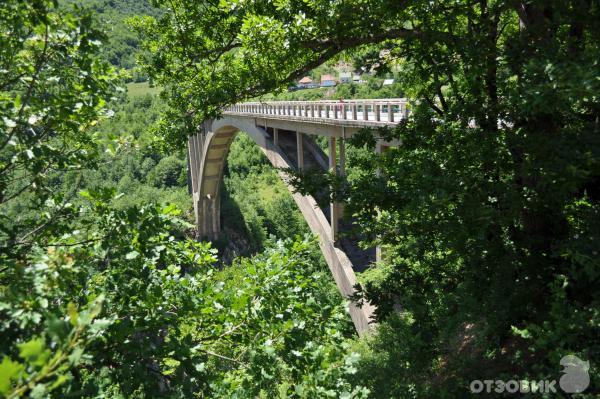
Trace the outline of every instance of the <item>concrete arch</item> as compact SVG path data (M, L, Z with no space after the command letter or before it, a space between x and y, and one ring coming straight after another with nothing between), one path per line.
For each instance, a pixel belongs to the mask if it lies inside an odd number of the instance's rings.
M188 145L191 186L199 238L216 239L221 229L220 220L220 184L226 159L231 145L238 132L246 132L265 154L273 166L277 168L293 167L292 163L278 146L274 144L264 128L256 125L256 119L239 116L226 116L221 119L204 122L203 133L190 137ZM319 245L340 292L346 299L355 293L356 278L351 262L344 252L335 245L330 224L313 197L294 193L293 189L286 184L312 232L319 237ZM350 314L358 333L362 334L369 330L369 326L374 310L370 304L364 304L360 307L351 302ZM285 175L280 171L280 177L285 181Z
M205 124L206 133L193 138L196 142L194 146L197 168L192 175L192 182L194 197L194 206L198 223L198 238L216 239L221 231L220 218L220 185L224 167L230 147L238 132L242 131L248 134L266 154L273 165L279 167L285 167L292 166L282 159L277 159L272 156L272 148L267 149L268 142L266 132L253 124L238 118L226 118ZM193 158L190 150L190 159Z

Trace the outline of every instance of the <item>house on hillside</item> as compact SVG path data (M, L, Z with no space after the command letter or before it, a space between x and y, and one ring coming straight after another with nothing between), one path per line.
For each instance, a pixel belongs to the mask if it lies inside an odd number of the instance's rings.
M321 76L321 87L331 87L336 86L337 83L334 77L328 74L326 74Z
M361 75L357 74L354 74L352 79L354 84L359 84L364 82L361 80Z
M300 88L307 88L314 87L313 81L309 76L305 76L299 81L298 86Z
M393 85L394 83L394 79L385 79L383 83L383 86Z
M352 81L352 74L349 72L341 72L339 75L339 82L342 83L351 83Z

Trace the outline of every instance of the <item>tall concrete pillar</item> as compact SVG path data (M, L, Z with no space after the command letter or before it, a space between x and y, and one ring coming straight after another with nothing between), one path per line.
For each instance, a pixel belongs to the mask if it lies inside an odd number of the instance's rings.
M279 145L279 129L275 128L273 128L273 135L274 145L277 146Z
M344 139L343 137L339 139L339 163L340 175L345 177L346 173L345 167L346 163L345 142L345 137Z
M332 199L330 206L331 237L334 242L338 239L339 227L339 223L340 213L339 204ZM337 169L336 142L336 138L333 136L329 138L329 171L336 175L338 174Z
M191 167L191 162L190 158L189 149L186 157L187 165L187 181L188 193L189 195L193 194L192 172Z
M214 240L218 239L221 228L220 217L220 202L219 198L208 195L201 196L197 194L195 196L195 208L198 226L198 239L203 239Z
M343 128L343 134L339 141L339 174L342 178L346 176L346 163L345 140L345 129ZM342 218L344 211L344 204L340 202L335 203L338 207L339 217Z
M381 262L385 257L385 252L383 247L381 246L377 246L376 249L376 262ZM389 149L389 146L387 146L382 143L377 143L376 146L376 152L379 156L380 155L385 152ZM378 169L377 172L377 176L381 176L382 171Z
M304 159L303 138L303 133L300 132L296 132L297 150L297 157L298 169L303 171L304 167Z

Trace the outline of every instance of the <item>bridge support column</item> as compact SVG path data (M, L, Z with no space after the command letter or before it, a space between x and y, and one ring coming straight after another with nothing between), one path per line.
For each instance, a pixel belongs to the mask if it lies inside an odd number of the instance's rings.
M340 210L339 203L332 198L330 205L330 215L331 233L331 237L332 241L336 242L338 238L339 228L339 221L341 214ZM338 175L337 166L336 143L336 137L329 137L329 171L335 175Z
M381 262L385 257L385 253L384 248L380 245L376 247L376 262ZM381 143L377 143L376 146L376 152L379 156L380 155L385 152L389 149L389 146L387 146ZM381 176L381 170L377 170L377 177Z
M343 137L339 139L339 173L341 176L345 176L346 174L345 166L346 162L345 143L345 138Z
M218 239L221 230L220 215L220 199L209 196L201 196L196 193L194 195L194 206L196 214L198 239L207 239L212 241Z
M303 137L303 133L299 132L296 132L297 150L297 161L299 171L304 169L304 158Z
M339 140L339 176L343 178L346 176L346 171L345 167L346 163L345 140L345 129L343 126L342 129L343 131L342 136ZM344 205L342 202L338 202L339 217L342 218L344 213Z
M273 137L274 145L277 146L279 145L279 129L275 128L273 128Z

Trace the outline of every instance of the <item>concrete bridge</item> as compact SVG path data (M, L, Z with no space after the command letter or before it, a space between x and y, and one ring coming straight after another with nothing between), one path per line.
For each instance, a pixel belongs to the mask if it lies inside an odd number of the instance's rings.
M379 99L373 100L266 102L253 102L237 104L225 109L221 118L204 122L201 133L190 137L188 143L188 158L194 207L197 224L198 238L215 240L221 231L220 203L220 188L223 170L231 144L238 132L245 132L257 143L275 168L300 168L319 166L339 175L345 174L345 141L361 129L395 125L408 115L407 102L403 99ZM368 266L369 261L359 259L353 263L347 253L351 245L345 245L339 234L342 214L342 204L331 202L324 213L314 198L296 193L286 184L311 230L319 237L319 245L340 292L346 298L354 294L356 281L355 270L361 270ZM351 302L350 313L358 334L368 331L374 308L369 303L359 307ZM326 136L328 140L328 155L313 141L311 136ZM399 144L377 140L377 151L383 151L385 147ZM279 172L285 183L286 177L283 172Z

